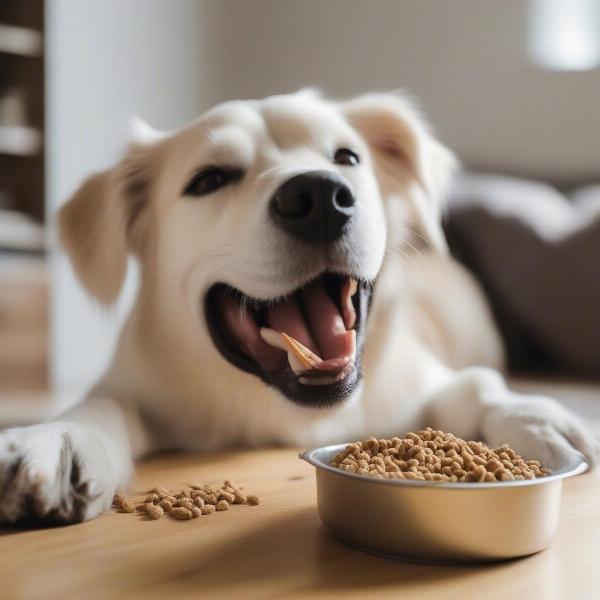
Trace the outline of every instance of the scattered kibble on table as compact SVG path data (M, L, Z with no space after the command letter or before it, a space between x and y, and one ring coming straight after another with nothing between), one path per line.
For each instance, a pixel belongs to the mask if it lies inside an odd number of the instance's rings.
M495 449L491 449L481 442L466 441L449 433L427 428L416 433L407 433L404 438L378 439L373 437L349 445L331 461L331 465L348 472L387 479L402 479L447 482L487 482L531 479L547 476L551 472L536 460L525 460L506 444Z
M254 495L246 495L239 487L229 480L225 480L223 486L215 487L205 484L188 486L178 492L160 487L155 488L146 496L142 502L133 502L124 495L116 494L113 500L113 506L121 512L128 513L138 513L146 515L152 520L160 519L164 514L168 514L173 518L179 520L190 520L198 517L228 510L232 504L255 506L259 504L259 498Z

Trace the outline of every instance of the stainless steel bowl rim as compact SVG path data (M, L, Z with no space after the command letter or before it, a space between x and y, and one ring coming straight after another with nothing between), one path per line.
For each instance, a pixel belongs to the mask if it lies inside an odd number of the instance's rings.
M347 447L350 443L343 443L316 448L300 453L299 457L315 467L337 475L351 478L377 485L383 485L436 488L441 489L458 489L462 490L471 488L478 489L506 487L518 487L544 484L553 481L581 474L588 470L589 464L582 458L566 465L560 469L553 472L549 476L528 480L514 480L491 482L444 482L386 479L365 475L357 474L342 470L329 464L330 459ZM323 455L328 457L326 462L322 459Z

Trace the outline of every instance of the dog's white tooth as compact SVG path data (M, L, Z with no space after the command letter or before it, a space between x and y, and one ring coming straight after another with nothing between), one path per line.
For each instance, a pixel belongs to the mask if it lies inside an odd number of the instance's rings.
M283 350L287 352L288 349L284 341L281 333L269 328L264 327L260 329L260 334L264 341L268 344L276 348Z
M287 354L288 360L290 367L296 376L297 375L306 372L307 368L297 357L292 351L288 351Z
M356 312L353 305L350 297L348 297L348 301L342 308L342 315L345 325L348 330L352 330L356 323Z
M343 284L341 295L341 311L343 320L347 330L353 329L356 323L356 312L352 300L352 298L356 293L358 289L358 284L356 280L349 278Z
M350 279L350 289L349 287L350 294L349 292L350 297L354 296L356 293L358 289L358 282L354 279Z
M352 329L354 330L351 330L352 341L353 345L351 362L354 362L356 358L357 345L356 330Z

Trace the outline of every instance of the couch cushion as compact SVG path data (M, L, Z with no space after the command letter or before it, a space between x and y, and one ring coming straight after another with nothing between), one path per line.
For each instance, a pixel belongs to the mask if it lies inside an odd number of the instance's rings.
M507 346L510 366L516 370L559 371L600 378L600 186L589 186L566 196L550 186L532 181L496 175L464 173L457 178L449 196L445 228L451 249L456 256L476 274L488 295Z

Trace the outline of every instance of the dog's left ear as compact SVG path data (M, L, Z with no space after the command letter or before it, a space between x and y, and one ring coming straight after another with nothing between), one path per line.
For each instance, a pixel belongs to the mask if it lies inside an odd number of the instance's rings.
M75 273L85 289L102 304L109 305L117 299L125 278L129 253L141 257L144 251L148 217L148 202L152 178L154 149L161 136L137 120L131 127L134 139L121 161L113 168L92 175L83 183L58 213L58 222L60 239L71 260Z
M406 194L411 200L413 215L412 227L438 251L447 252L447 247L441 226L442 197L454 171L458 165L458 161L450 151L433 137L415 107L402 96L391 94L369 94L344 103L342 109L347 119L369 145L374 158L376 172L384 197Z

